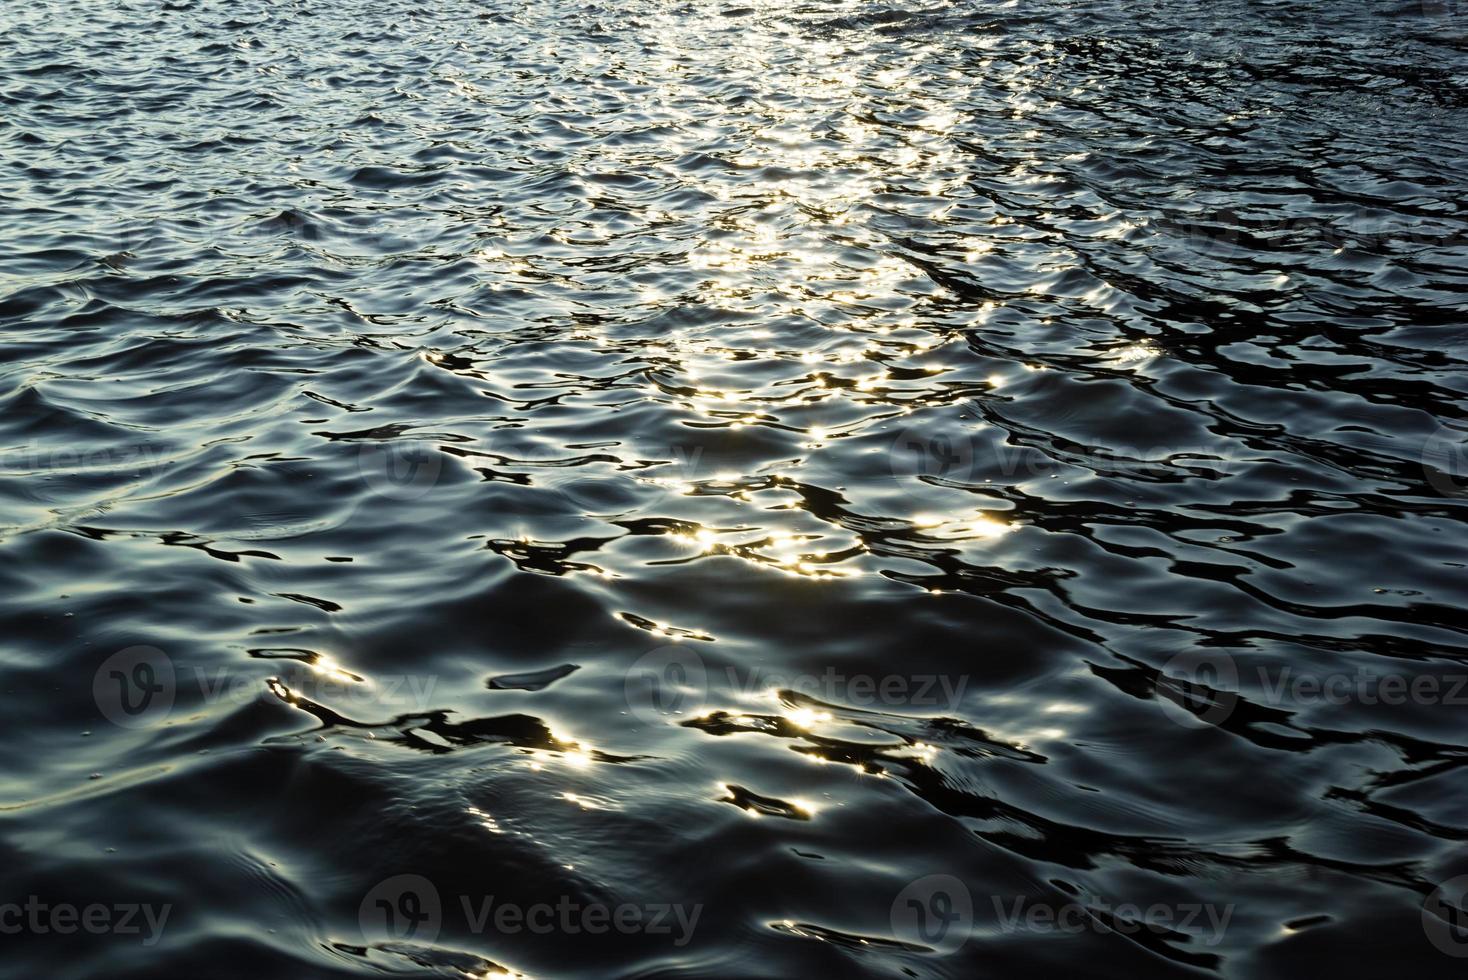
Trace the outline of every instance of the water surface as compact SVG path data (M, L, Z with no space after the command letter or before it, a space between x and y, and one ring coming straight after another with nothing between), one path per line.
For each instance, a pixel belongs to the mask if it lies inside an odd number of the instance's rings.
M8 721L0 749L0 902L108 907L108 929L5 934L2 971L18 977L871 977L1460 975L1465 878L1468 415L1467 16L1455 2L1103 2L722 4L622 1L9 0L0 16L0 325L0 685ZM478 915L494 906L572 909L546 931ZM156 928L122 929L116 906L169 911ZM634 910L597 932L585 910Z

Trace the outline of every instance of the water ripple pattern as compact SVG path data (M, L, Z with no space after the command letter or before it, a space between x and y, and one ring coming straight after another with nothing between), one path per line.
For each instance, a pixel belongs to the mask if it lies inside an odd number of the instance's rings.
M1468 127L1468 9L1458 0L1138 1L712 3L665 0L8 0L0 14L0 628L7 738L0 742L0 971L15 977L1139 977L1458 976L1468 951L1468 618Z

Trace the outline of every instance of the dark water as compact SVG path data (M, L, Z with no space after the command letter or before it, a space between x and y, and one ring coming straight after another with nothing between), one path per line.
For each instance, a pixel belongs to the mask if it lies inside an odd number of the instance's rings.
M5 349L0 398L0 693L0 974L18 977L603 977L1460 976L1468 962L1468 635L1468 210L1468 9L1454 2L989 3L749 5L661 2L7 0L0 14L0 313Z

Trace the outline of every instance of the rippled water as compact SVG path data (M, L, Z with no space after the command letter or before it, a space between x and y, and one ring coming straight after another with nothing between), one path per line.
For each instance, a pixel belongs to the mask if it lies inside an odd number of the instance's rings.
M1468 561L1468 211L1468 9L1456 1L1388 2L765 4L347 0L8 0L0 14L0 313L6 348L0 394L0 684L9 723L0 748L0 971L22 977L675 976L1459 976L1466 961Z

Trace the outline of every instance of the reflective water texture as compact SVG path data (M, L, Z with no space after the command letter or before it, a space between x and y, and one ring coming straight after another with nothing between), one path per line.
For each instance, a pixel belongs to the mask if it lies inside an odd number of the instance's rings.
M1465 15L1456 2L806 4L451 0L8 0L0 16L3 381L0 385L1 901L52 910L1 914L6 975L33 977L871 977L1461 975L1468 810L1465 662L1468 261ZM67 933L54 909L98 904L109 916Z

